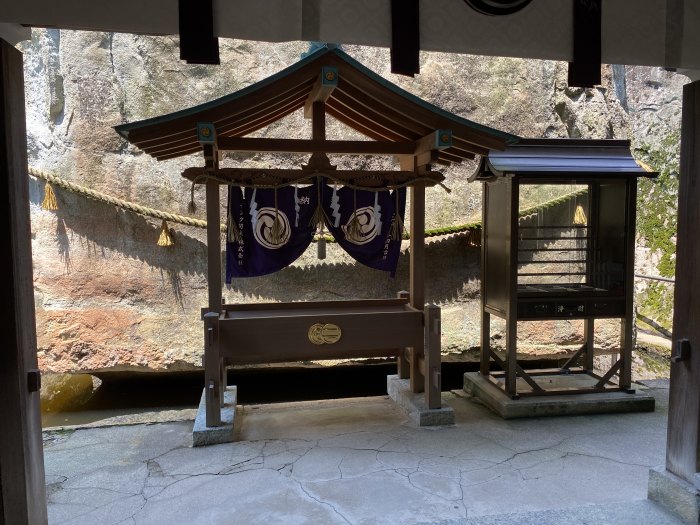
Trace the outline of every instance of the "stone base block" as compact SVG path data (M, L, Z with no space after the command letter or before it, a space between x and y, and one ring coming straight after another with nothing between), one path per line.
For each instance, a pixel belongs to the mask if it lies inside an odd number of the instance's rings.
M234 428L237 399L237 386L228 386L224 394L224 405L221 410L222 426L214 427L206 427L206 405L204 388L200 402L193 429L193 447L212 445L231 442L234 442Z
M505 419L531 417L591 414L604 413L645 412L653 411L655 407L655 400L653 396L642 393L628 393L617 391L579 394L524 397L514 400L507 395L477 372L472 372L464 374L464 389L467 394L477 398L495 412ZM557 381L562 383L570 376L557 376ZM580 381L580 378L571 377L572 381Z
M700 522L700 495L697 488L692 484L680 478L662 467L650 469L648 485L648 498L664 507L686 523L696 525Z
M406 410L410 418L421 426L430 426L451 425L455 423L455 418L453 408L444 405L438 409L426 409L424 395L411 392L410 383L408 379L399 379L397 375L389 375L387 378L387 392L396 404Z

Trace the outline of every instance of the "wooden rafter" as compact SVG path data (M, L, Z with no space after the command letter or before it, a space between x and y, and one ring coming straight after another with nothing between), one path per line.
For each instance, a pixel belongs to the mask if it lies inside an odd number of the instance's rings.
M335 100L331 100L326 106L326 111L340 122L375 140L383 140L398 141L411 140L411 137L402 133L398 133L389 127L377 126L375 123L360 112L350 107L339 107Z

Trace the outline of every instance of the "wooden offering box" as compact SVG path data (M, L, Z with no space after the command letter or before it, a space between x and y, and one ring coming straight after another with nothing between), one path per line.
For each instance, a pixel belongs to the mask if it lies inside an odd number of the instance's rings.
M405 347L420 346L423 341L423 312L410 306L407 299L379 300L250 304L224 305L218 320L220 353L231 365L275 362L398 356Z
M633 316L633 282L637 176L656 176L644 170L632 158L627 141L573 140L535 140L525 139L501 152L492 152L483 160L476 178L483 181L482 292L482 339L481 374L514 399L520 396L625 390L630 389ZM561 368L527 372L517 361L517 321L584 319L583 346ZM601 318L620 318L622 322L619 358L601 377L593 371L594 321ZM504 360L490 348L490 315L506 319L506 351ZM526 196L535 194L560 195L563 204L546 209L528 202ZM593 379L588 382L576 381L572 388L562 387L563 381L552 381L551 375L566 375L583 372ZM491 372L491 363L497 364L503 371Z

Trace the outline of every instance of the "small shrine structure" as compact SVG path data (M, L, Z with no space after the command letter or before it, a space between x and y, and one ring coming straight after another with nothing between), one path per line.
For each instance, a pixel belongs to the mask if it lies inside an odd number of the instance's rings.
M654 410L654 397L644 395L566 400L560 397L565 394L620 392L632 394L632 363L634 312L633 300L637 178L658 176L638 164L632 156L628 140L522 139L501 151L493 151L482 158L480 167L472 178L483 183L482 212L481 303L482 316L480 374L465 374L465 389L471 391L504 417L611 411L637 411ZM518 360L517 349L518 322L582 320L583 345L557 368L527 369L525 363ZM601 373L594 369L596 320L621 319L619 350L613 354L609 368ZM522 198L534 188L540 193L566 194L569 207L555 212L534 207ZM491 315L505 320L505 355L502 359L491 347ZM508 399L557 396L556 401L508 403ZM482 387L483 382L498 388L506 397L491 396L492 386Z
M221 408L225 400L227 365L384 356L398 356L398 377L409 380L411 393L424 393L423 411L440 410L440 309L425 305L424 274L425 188L443 182L442 173L432 170L435 165L447 166L501 149L518 137L461 118L415 97L370 70L333 45L325 45L275 75L222 98L181 111L115 127L120 135L159 161L199 153L204 163L182 173L195 184L206 184L209 302L203 310L204 330L206 428L222 425ZM390 210L377 234L379 244L385 244L382 262L392 250L398 254L402 236L405 187L410 195L410 289L393 299L259 304L222 304L220 220L220 185L229 185L227 278L249 274L243 254L252 245L278 249L282 241L301 237L304 250L318 227L327 228L348 252L366 241L368 225L378 218L377 209ZM220 153L224 151L297 153L304 156L298 169L221 168ZM298 110L313 121L311 138L260 138L247 136ZM340 170L331 164L327 154L385 155L399 158L400 170ZM326 138L326 114L364 135L371 140L330 140ZM339 185L353 205L345 216L336 189ZM299 202L316 203L310 221ZM291 212L282 202L285 193L294 192ZM376 262L368 265L390 271L392 267ZM279 269L267 266L258 275ZM335 216L339 206L344 225Z

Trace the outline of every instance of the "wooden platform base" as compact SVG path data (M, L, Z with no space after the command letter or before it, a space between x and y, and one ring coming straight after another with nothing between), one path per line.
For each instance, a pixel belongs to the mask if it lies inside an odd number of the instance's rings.
M513 400L500 389L492 384L478 372L464 374L464 390L470 395L477 398L492 410L505 419L533 417L606 413L639 412L653 411L655 407L655 398L642 392L628 393L619 391L600 392L580 394L523 397ZM552 375L551 380L560 383L585 381L587 376L579 374ZM539 376L538 381L547 381L546 377Z

